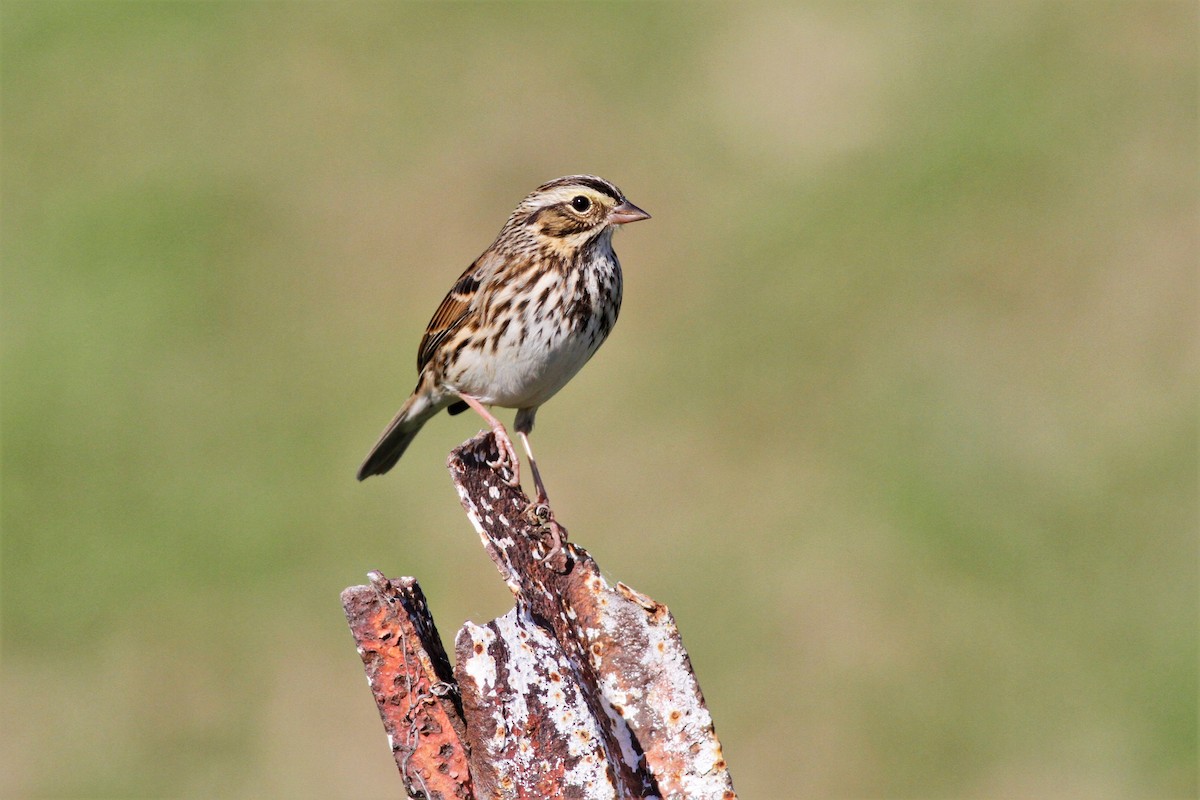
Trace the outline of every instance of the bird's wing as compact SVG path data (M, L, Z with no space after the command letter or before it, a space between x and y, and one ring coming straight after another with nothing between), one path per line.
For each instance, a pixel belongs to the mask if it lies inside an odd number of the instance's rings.
M480 265L478 261L466 269L444 299L428 324L418 350L418 371L422 371L434 354L439 346L471 313L474 298L481 283Z

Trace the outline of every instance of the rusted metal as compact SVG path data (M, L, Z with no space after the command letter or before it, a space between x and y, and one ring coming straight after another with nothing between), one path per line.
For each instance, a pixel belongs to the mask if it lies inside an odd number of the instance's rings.
M571 664L545 629L516 609L482 627L469 623L460 631L456 648L456 672L462 696L477 795L482 798L611 798L641 796L617 791L603 729L597 723Z
M493 732L502 727L497 719L512 720L514 729L562 725L569 719L575 739L588 739L586 770L573 771L561 745L555 745L538 767L564 764L567 777L578 774L578 782L564 782L561 797L736 798L715 729L673 619L666 607L620 583L610 586L587 551L567 541L551 559L541 560L549 547L548 533L531 512L528 498L490 469L499 456L490 432L468 442L452 452L448 465L467 514L516 599L515 611L488 625L489 635L469 626L459 633L455 651L469 739L478 724ZM513 712L507 698L524 693L526 701L536 697L546 714L533 722L503 716ZM535 681L514 664L514 654L521 654L532 648L542 664ZM489 755L488 770L507 777L528 774L527 768L516 762L505 765ZM607 763L613 794L599 793L601 758ZM556 690L563 694L563 704L548 705L539 699ZM508 749L492 746L493 753L522 752L520 735ZM468 694L490 691L492 702L468 701ZM524 683L505 682L503 674L517 672ZM468 693L465 678L473 676L475 684ZM476 768L480 754L472 749L472 765Z
M395 758L409 796L438 800L467 800L474 797L465 748L462 741L463 722L451 668L420 587L413 578L388 579L373 571L370 586L351 587L342 592L342 602Z
M516 599L514 610L481 626L468 622L457 634L453 678L417 585L410 579L389 582L377 577L376 588L358 587L343 594L374 603L367 623L356 623L349 602L346 609L399 764L411 793L414 773L425 779L414 787L434 797L635 799L656 797L684 800L737 800L719 742L676 625L666 607L620 583L610 586L586 550L566 540L555 553L546 520L522 493L493 469L500 455L490 431L453 450L448 465L463 505L484 546ZM428 775L462 778L459 783L438 783L437 795ZM403 758L396 742L414 745ZM423 731L416 740L399 738L414 730ZM415 597L406 605L392 597ZM467 794L446 794L447 787ZM410 651L410 640L423 646Z

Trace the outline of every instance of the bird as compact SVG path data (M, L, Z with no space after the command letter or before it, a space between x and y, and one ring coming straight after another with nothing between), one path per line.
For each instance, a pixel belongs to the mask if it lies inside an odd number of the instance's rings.
M583 174L562 177L540 185L517 205L493 242L458 278L428 323L417 353L417 386L384 430L357 472L358 481L390 471L425 424L444 409L453 415L471 408L485 420L493 432L502 459L493 466L506 466L510 485L519 486L519 460L508 433L488 407L516 409L514 427L523 444L534 477L538 503L548 505L548 498L529 441L538 409L567 384L604 342L616 322L622 299L622 272L611 242L616 228L651 216L626 199L619 187L601 177Z

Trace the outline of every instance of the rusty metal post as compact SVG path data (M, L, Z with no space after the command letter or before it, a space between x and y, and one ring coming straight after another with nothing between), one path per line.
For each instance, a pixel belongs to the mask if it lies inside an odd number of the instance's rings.
M371 679L407 788L424 791L429 797L546 798L674 798L735 800L733 787L712 722L677 628L666 607L620 583L610 587L587 551L567 541L560 552L543 561L548 546L544 509L533 507L521 490L510 486L487 465L499 456L490 432L453 450L448 464L465 511L516 600L514 610L483 625L468 623L458 632L452 690L438 658L429 656L433 677L418 683L418 698L432 710L458 712L458 719L425 719L430 736L404 739L397 750L397 731L413 730L412 704L382 696ZM455 792L427 783L413 787L411 766L420 763L420 775L462 776L460 752L469 764L470 782L455 784ZM426 663L403 647L364 649L363 640L355 630L369 675L373 664L367 659ZM385 594L380 588L396 586L377 577L375 586L347 590L343 597ZM424 745L438 741L447 763L429 766ZM395 689L398 675L409 675L395 666L375 672ZM460 735L452 741L432 738L452 730ZM433 631L431 619L417 627Z
M468 800L474 798L463 739L463 721L451 668L419 585L412 577L389 580L377 572L371 572L371 585L351 587L342 592L342 603L386 731L393 755L409 795L440 800Z

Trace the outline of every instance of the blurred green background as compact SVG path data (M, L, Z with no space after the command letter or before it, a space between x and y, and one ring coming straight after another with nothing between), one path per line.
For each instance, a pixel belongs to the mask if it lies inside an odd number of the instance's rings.
M743 798L1189 798L1197 795L1197 422L1198 14L1194 2L512 5L5 1L0 10L3 247L2 504L3 676L0 793L5 797L397 797L401 787L337 600L370 569L420 578L447 641L461 622L503 614L511 601L463 515L443 465L448 450L481 427L473 414L431 422L393 474L358 485L353 471L415 381L414 355L424 324L459 271L489 244L514 204L541 181L584 170L608 177L655 217L616 238L627 281L621 322L596 359L540 414L535 446L560 518L612 575L670 605L679 622Z

